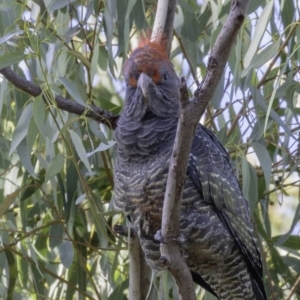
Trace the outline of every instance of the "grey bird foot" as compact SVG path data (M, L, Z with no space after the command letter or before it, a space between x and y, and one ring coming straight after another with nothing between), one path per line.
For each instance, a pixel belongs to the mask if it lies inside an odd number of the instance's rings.
M160 242L161 243L166 244L166 243L163 236L162 237L162 233L161 230L158 230L154 236L154 238L155 240Z
M160 242L161 243L167 244L167 242L165 238L163 236L161 230L158 230L154 236L154 238L155 240ZM182 234L179 234L179 236L175 237L170 236L168 237L175 241L179 243L179 244L183 244L187 242L187 238Z

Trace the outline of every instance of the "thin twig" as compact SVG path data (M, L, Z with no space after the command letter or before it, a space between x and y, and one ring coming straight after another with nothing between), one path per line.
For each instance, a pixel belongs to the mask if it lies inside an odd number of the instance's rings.
M292 296L293 295L300 284L300 275L298 278L291 289L290 293L287 298L286 300L290 300Z

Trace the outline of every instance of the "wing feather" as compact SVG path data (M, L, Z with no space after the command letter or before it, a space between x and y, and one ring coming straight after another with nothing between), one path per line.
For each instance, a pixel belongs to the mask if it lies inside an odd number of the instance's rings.
M242 253L248 266L249 271L262 296L262 299L266 299L262 278L262 266L260 257L250 218L248 203L243 196L238 182L230 163L230 158L227 152L211 131L200 124L197 128L190 155L188 165L188 173L196 186L203 195L204 200L211 204L222 222L235 241Z

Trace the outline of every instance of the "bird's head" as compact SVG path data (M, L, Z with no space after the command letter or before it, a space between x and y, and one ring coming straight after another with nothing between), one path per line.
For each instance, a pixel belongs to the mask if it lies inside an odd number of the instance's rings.
M138 47L134 50L125 64L123 70L126 83L127 86L124 112L131 117L142 119L144 115L148 112L160 117L174 117L178 115L179 107L179 80L170 61L163 45L157 43L147 38L140 41Z

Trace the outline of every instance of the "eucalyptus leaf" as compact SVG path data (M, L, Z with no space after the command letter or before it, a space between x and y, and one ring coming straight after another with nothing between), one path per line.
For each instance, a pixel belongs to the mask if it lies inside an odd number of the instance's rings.
M127 9L125 19L129 19L128 18L137 0L128 0Z
M86 167L90 174L91 176L93 173L87 158L87 154L80 138L76 132L72 130L69 130L73 144L74 144L76 151L79 157Z
M59 249L60 260L65 268L69 268L71 265L73 261L74 257L74 248L71 242L69 241L63 241L60 246Z
M85 193L83 194L76 199L75 201L75 205L77 205L81 203L85 198L86 200L86 194Z
M19 119L15 130L13 136L10 150L9 155L10 155L15 151L17 147L25 137L27 135L28 131L29 124L32 116L32 103L29 103L23 110L21 115Z
M263 111L267 113L268 109L268 107L264 99L259 90L252 86L251 85L250 89L252 93L254 99L257 103L262 109ZM290 129L283 121L273 109L270 109L269 113L270 117L282 127L285 131L287 133L291 136L294 136ZM268 125L265 125L265 129L266 127Z
M250 172L248 162L246 157L242 152L242 168L243 182L242 189L244 197L249 201L249 197L250 183Z
M252 142L251 145L253 148L258 158L262 168L264 172L264 176L266 184L267 189L268 189L271 179L272 162L269 154L266 148L261 144L257 142Z
M47 169L45 177L45 182L46 182L56 175L56 174L60 173L63 168L64 164L64 155L60 153L61 154L59 154L53 158L49 168Z
M7 41L11 39L13 37L17 35L19 35L23 34L24 31L23 30L15 29L13 30L2 37L0 39L0 44L2 44ZM1 5L0 8L1 10ZM0 61L1 63L1 58ZM16 53L18 53L17 51Z
M62 240L64 232L63 228L61 224L55 224L50 227L49 242L49 246L51 249L55 249L54 248L62 243Z
M55 1L51 1L51 3L49 7L48 8L49 11L51 12L62 8L74 2L76 2L76 0L53 0Z
M6 13L8 13L13 7L13 3L9 2L4 2L0 4L0 10Z
M28 140L24 139L18 144L17 149L17 151L23 166L24 166L28 173L35 179L37 179L38 178L34 171L34 166L32 165L30 152L28 150L27 141Z
M73 56L77 59L81 61L87 68L91 68L91 65L89 61L86 57L83 56L83 54L77 51L69 50L68 53L69 54ZM97 50L96 48L95 51Z
M80 104L86 107L88 107L88 105L86 103L86 99L84 99L81 97L81 93L79 92L78 87L74 82L67 78L61 77L60 76L59 80L64 86L65 87L67 91L74 100Z
M45 118L46 113L45 115L46 108L43 100L41 96L37 96L33 102L32 112L33 114L33 118L38 129L42 135L42 136L46 137L45 126L44 128Z
M288 248L296 250L300 250L300 236L296 235L289 235L282 245L280 242L278 245L279 246ZM272 238L272 240L276 245L279 239L280 241L281 236L276 236Z
M4 68L9 67L12 65L16 64L20 62L26 58L26 55L22 52L12 52L10 53L5 54L1 56L0 57L0 69Z
M94 154L98 152L104 151L109 149L110 148L115 145L116 142L114 141L108 141L108 144L102 143L100 143L100 144L94 151L87 153L87 157L89 157Z
M7 299L14 299L14 294L15 286L18 276L17 262L13 253L9 249L5 249L4 251L6 256L6 258L8 265L8 284Z
M249 199L250 214L253 215L255 211L258 200L258 182L257 175L256 171L253 166L249 163L250 181L250 187L248 197L249 197L248 201Z
M256 52L259 44L262 38L269 20L274 3L274 0L270 0L266 5L262 13L261 13L255 29L255 32L253 37L249 48L244 58L244 67L247 68L250 64L250 63Z
M243 69L241 73L241 77L243 77L247 75L250 69L251 70L253 68L259 68L266 63L272 58L274 57L277 52L278 52L281 40L279 38L276 42L272 43L271 44L256 55L254 55L252 59L247 68Z

